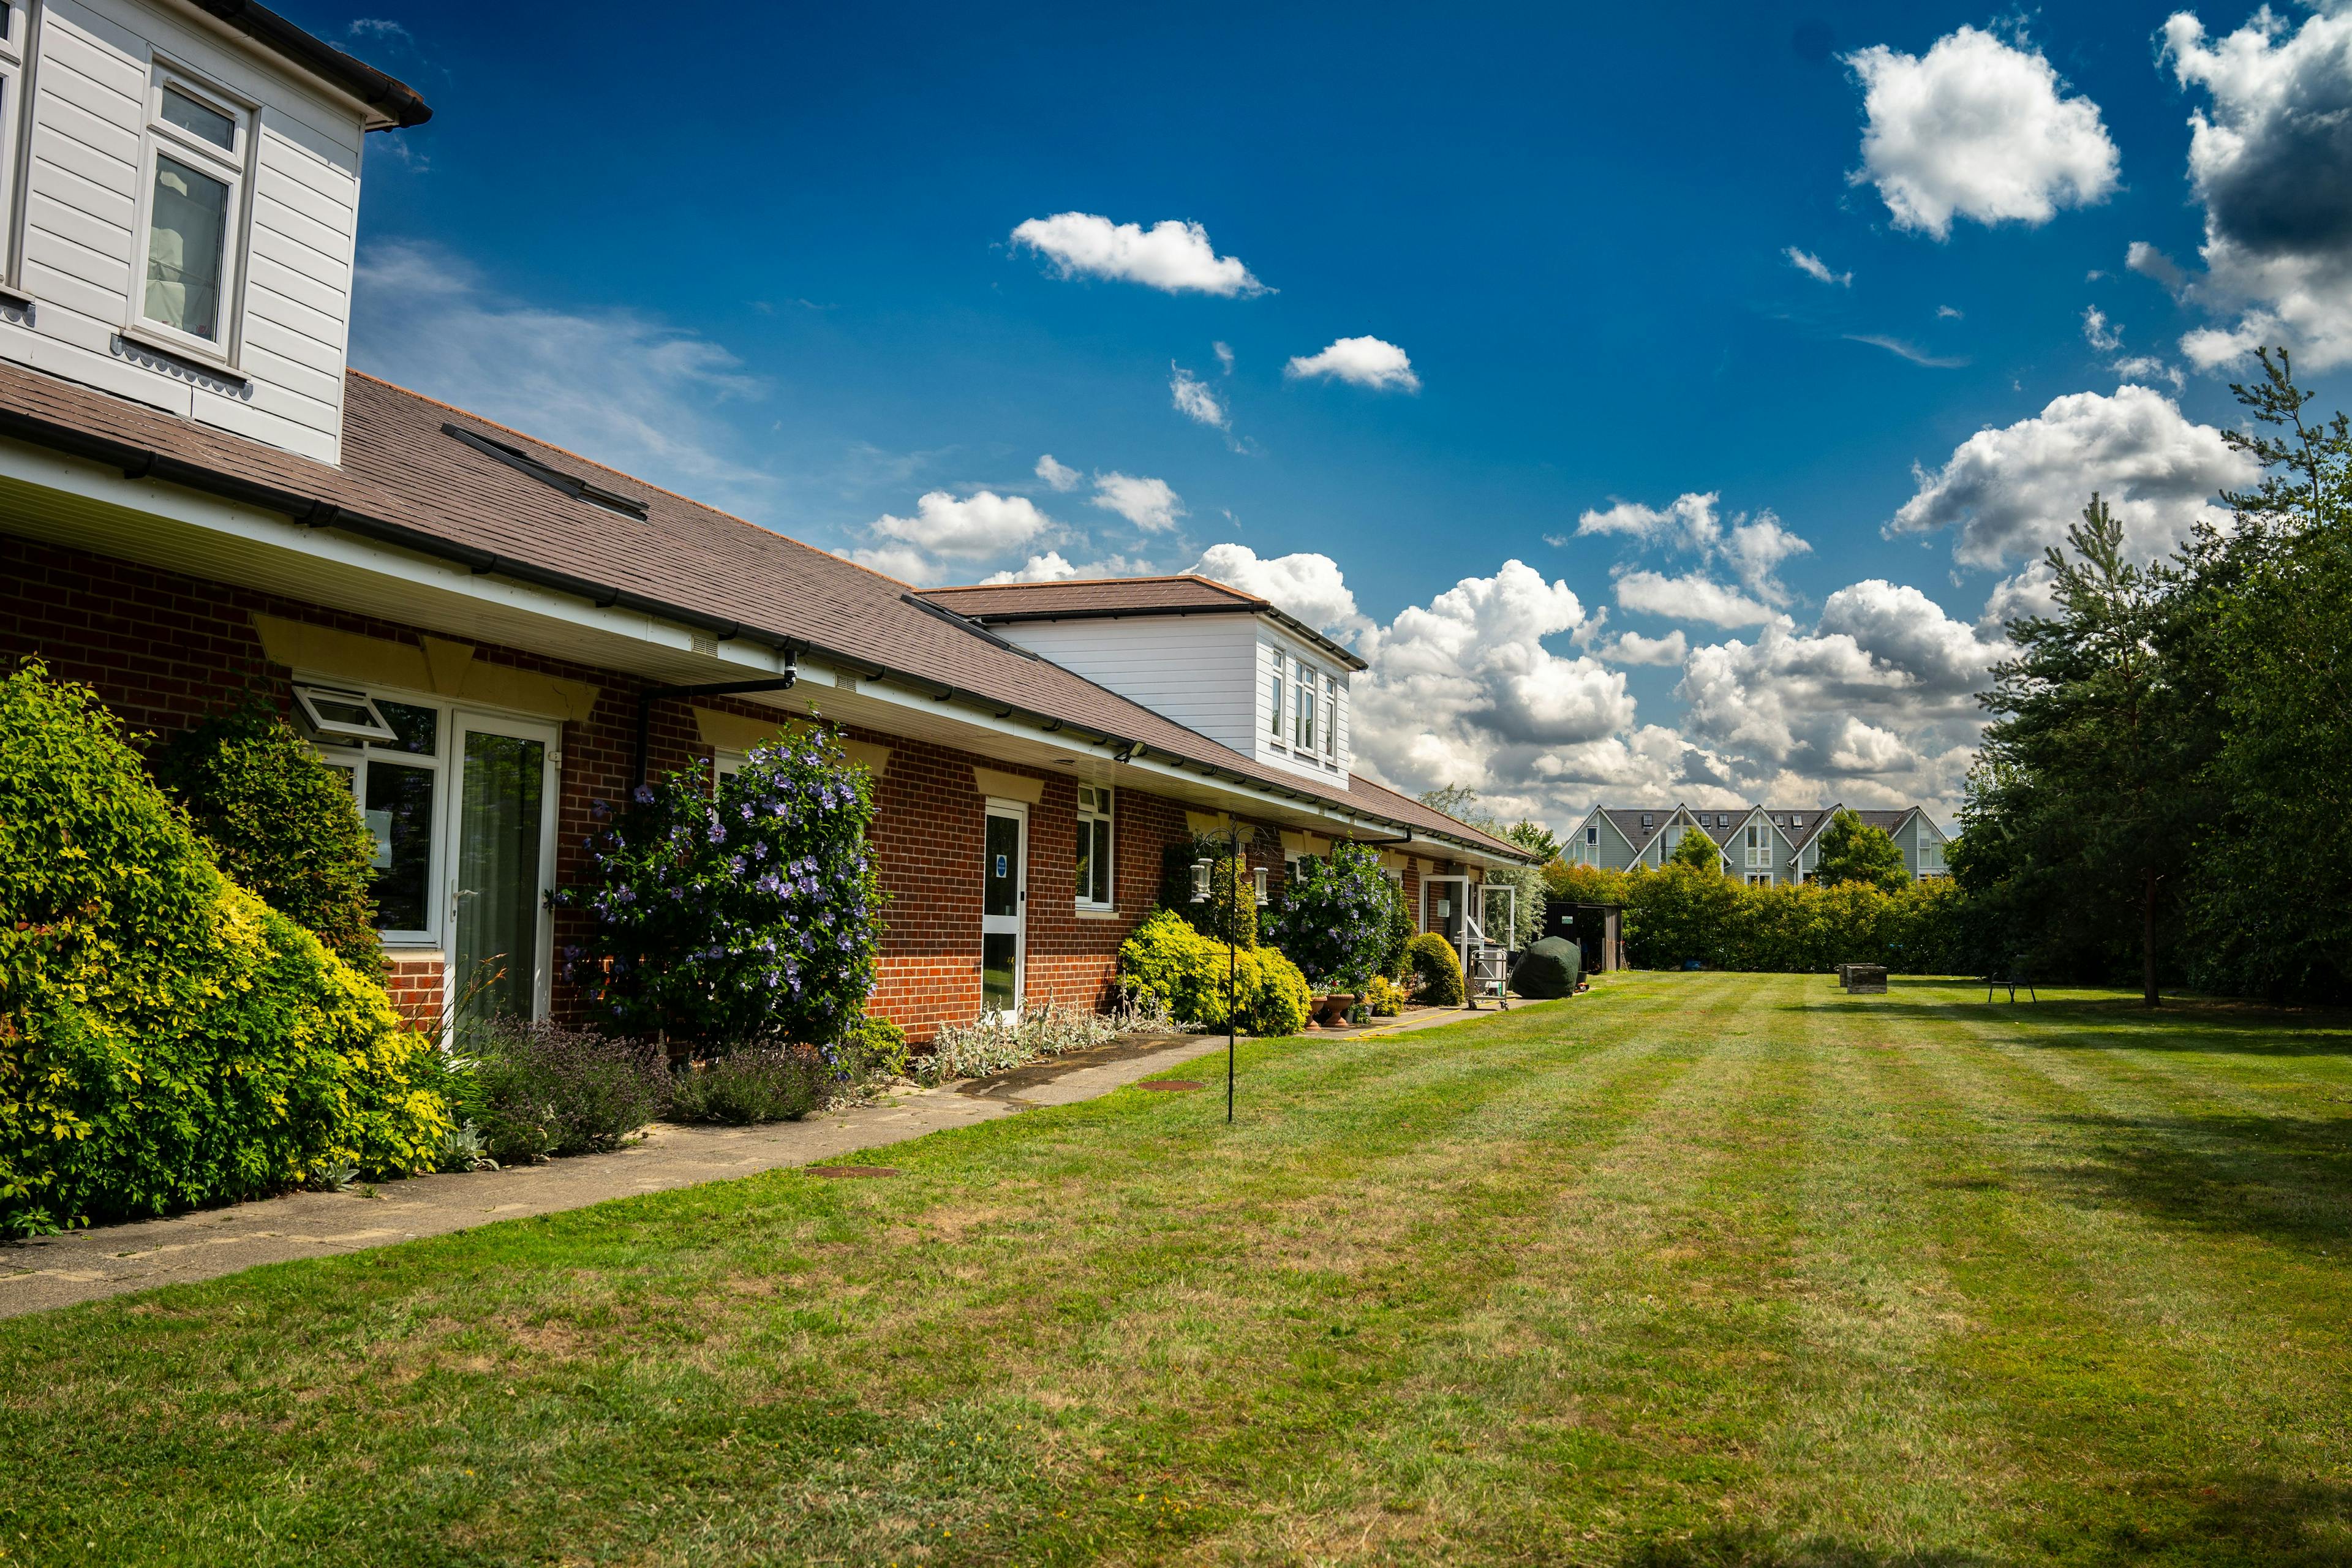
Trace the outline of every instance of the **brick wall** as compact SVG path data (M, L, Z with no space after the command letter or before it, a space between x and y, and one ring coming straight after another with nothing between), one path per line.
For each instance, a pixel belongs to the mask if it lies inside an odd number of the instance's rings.
M890 747L872 841L887 900L876 1009L923 1039L942 1023L970 1021L980 1010L980 909L984 803L971 771L976 764L1041 780L1042 798L1030 811L1026 994L1029 998L1100 1006L1110 998L1118 945L1159 894L1164 846L1190 837L1182 806L1131 789L1115 795L1115 918L1083 918L1075 909L1076 780L1068 769L1027 768L905 737L853 729L852 737ZM0 661L37 653L58 678L88 683L133 730L165 737L253 689L289 710L289 670L270 665L249 619L255 611L414 645L414 629L0 532ZM638 679L485 644L475 658L595 683L601 694L590 717L563 726L556 880L572 881L583 872L599 802L619 804L632 788ZM710 760L687 701L656 703L649 730L650 768L662 773ZM392 949L386 986L399 1007L420 1021L438 1016L445 1002L438 960ZM1278 835L1261 826L1247 858L1282 873ZM557 952L582 936L584 917L559 910L553 936ZM700 705L772 719L772 710L723 699L696 699ZM558 978L553 997L558 1016L577 1016L579 997Z

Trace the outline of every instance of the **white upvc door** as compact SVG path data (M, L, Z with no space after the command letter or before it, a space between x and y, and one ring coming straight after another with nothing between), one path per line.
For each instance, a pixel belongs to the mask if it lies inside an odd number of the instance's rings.
M1028 813L1026 804L989 799L985 805L982 879L982 1001L984 1016L1017 1016L1022 1006L1025 962L1025 860Z
M453 1012L533 1018L547 1013L551 970L551 921L545 903L553 883L557 804L560 795L560 726L474 712L454 710L449 757L457 780L447 793L445 866L448 998Z

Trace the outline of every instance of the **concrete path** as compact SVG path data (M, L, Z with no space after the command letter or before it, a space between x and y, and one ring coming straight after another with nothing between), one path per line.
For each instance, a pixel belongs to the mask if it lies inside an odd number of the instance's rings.
M937 1089L900 1090L882 1101L793 1122L742 1129L658 1124L639 1142L614 1152L473 1174L426 1176L377 1185L377 1196L306 1192L217 1209L0 1246L0 1318L168 1284L209 1279L261 1264L356 1251L511 1218L572 1209L611 1199L812 1163L1040 1107L1087 1100L1223 1047L1222 1038L1160 1037L1074 1053L1001 1075Z

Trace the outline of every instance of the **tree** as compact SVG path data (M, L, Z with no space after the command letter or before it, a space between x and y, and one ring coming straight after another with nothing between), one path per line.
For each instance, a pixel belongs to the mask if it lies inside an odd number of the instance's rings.
M1562 847L1557 837L1546 827L1529 819L1523 819L1510 826L1504 835L1507 839L1538 857L1540 864L1548 864L1561 858Z
M1822 831L1816 869L1811 879L1822 886L1834 886L1845 883L1864 883L1891 892L1911 880L1898 847L1885 831L1863 822L1853 812L1841 809Z
M1667 858L1667 864L1689 867L1692 870L1719 875L1723 872L1724 863L1720 848L1707 834L1695 826L1685 831Z
M2207 789L2189 805L2199 814L2179 835L2195 842L2197 880L2187 900L2200 980L2229 988L2329 999L2352 991L2352 712L2345 698L2352 660L2352 426L2342 413L2322 423L2305 417L2312 395L2294 384L2287 351L2259 353L2263 379L2231 389L2252 416L2252 431L2223 431L2223 439L2263 467L2256 489L2223 495L2233 514L2229 529L2199 528L2181 553L2190 583L2179 618L2185 705L2205 701L2219 709L2221 723L2192 710Z
M1995 668L1995 689L1980 700L1996 716L1986 730L1963 815L1969 842L1956 865L1968 889L1991 894L1991 910L2069 969L2107 969L2136 947L2146 1005L2159 1002L2159 952L2166 909L2203 816L2200 775L2211 745L2210 729L2184 652L2183 575L2174 564L2141 566L2126 559L2124 525L2095 494L2062 548L2046 552L2056 614L2010 623L2019 656Z

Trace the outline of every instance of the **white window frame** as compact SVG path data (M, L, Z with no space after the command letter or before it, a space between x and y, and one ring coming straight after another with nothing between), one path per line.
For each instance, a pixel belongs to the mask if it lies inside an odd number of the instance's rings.
M30 95L35 41L37 33L39 0L5 0L5 18L0 18L0 225L6 242L5 258L0 258L0 273L10 289L21 289L22 254L22 194L26 183L25 153L28 145Z
M1115 793L1111 787L1085 784L1078 786L1077 825L1091 831L1092 825L1100 824L1104 829L1097 847L1090 846L1091 852L1101 856L1106 868L1103 879L1108 896L1098 900L1091 897L1091 889L1076 889L1076 908L1080 910L1107 912L1116 910L1117 889L1116 854L1117 837ZM1096 803L1090 807L1087 803L1090 795Z
M1335 764L1338 757L1338 680L1329 671L1324 671L1319 675L1321 733L1321 752L1327 760Z
M1272 710L1269 721L1269 733L1272 744L1278 750L1287 746L1288 734L1286 725L1286 694L1288 689L1287 657L1281 649L1268 645L1265 651L1271 656L1271 699Z
M367 772L373 758L379 755L394 765L428 770L435 774L435 794L428 831L428 846L425 880L426 925L419 929L378 928L379 940L387 948L440 948L447 930L445 884L452 831L452 783L456 771L449 765L454 705L436 697L392 689L320 681L300 682L365 693L373 708L379 700L435 711L435 751L429 753L383 749L377 752L358 744L314 744L313 752L331 766L350 771L354 804L365 820Z
M1293 667L1292 697L1293 713L1290 743L1294 752L1303 757L1312 757L1317 750L1315 730L1318 703L1317 696L1319 681L1317 670L1303 659L1295 658L1291 661Z
M158 56L150 73L140 150L140 184L133 239L133 261L123 331L163 348L236 367L241 353L243 289L250 242L250 197L253 163L257 144L258 105ZM224 229L217 340L205 338L146 316L144 307L152 230L152 212L158 156L169 155L228 185L230 192ZM232 119L236 145L227 152L163 120L163 93L168 89Z
M713 748L711 781L714 795L720 783L740 773L748 762L748 752L720 748Z

